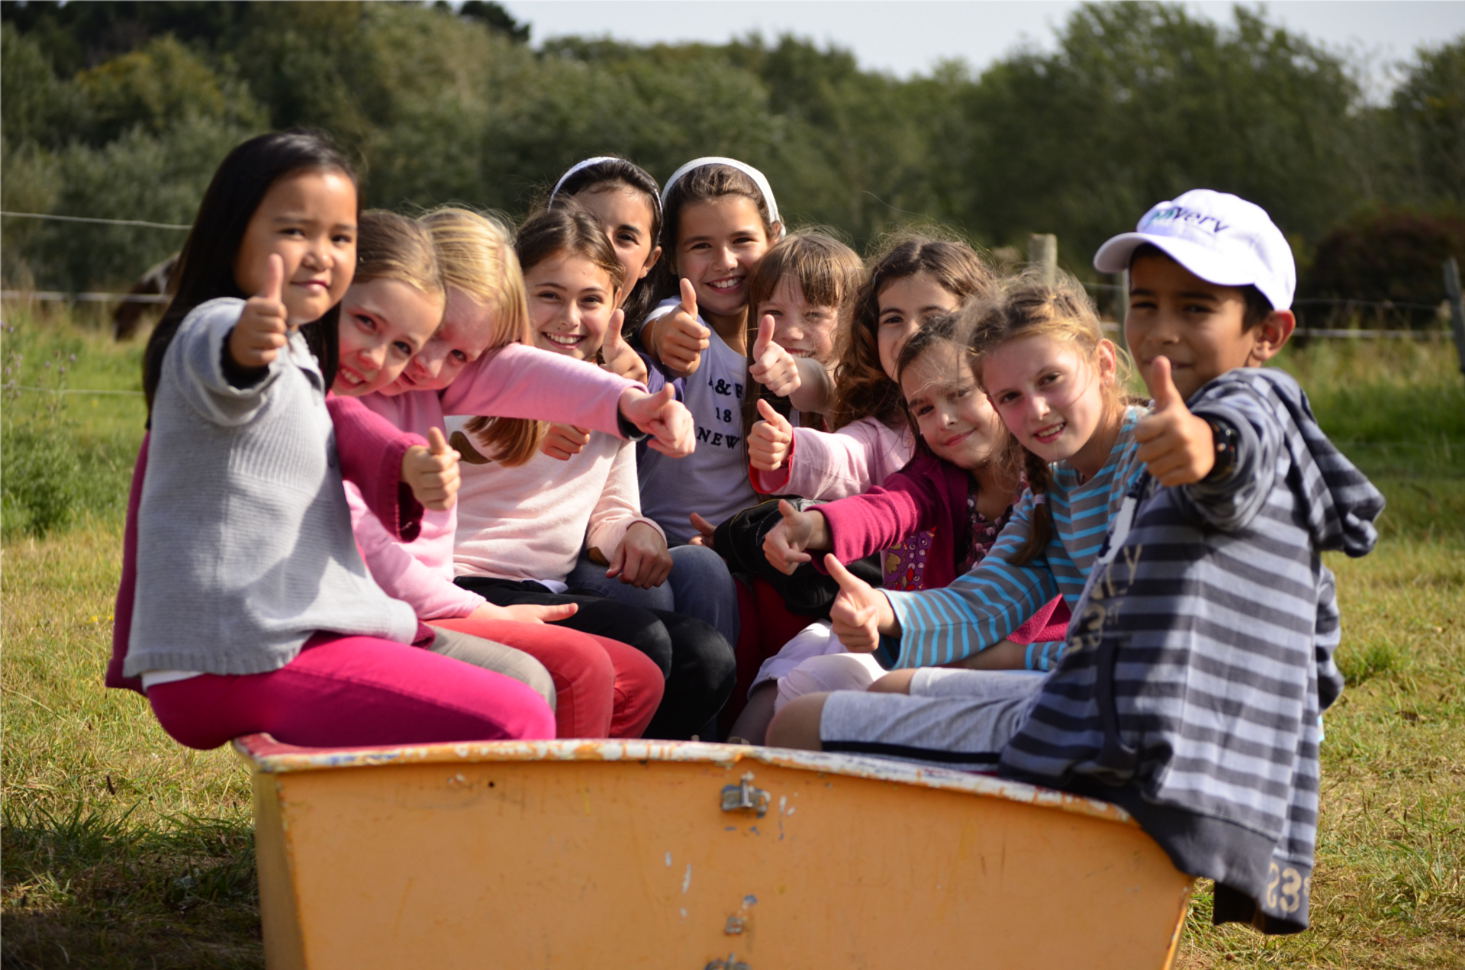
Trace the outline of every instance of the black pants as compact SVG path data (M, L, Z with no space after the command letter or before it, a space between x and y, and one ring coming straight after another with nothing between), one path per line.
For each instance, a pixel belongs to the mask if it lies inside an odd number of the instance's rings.
M553 605L573 602L579 606L575 614L557 625L621 641L645 653L661 670L667 681L663 700L646 731L646 737L680 740L701 732L716 716L734 689L735 663L732 645L708 623L676 613L630 606L606 598L572 591L557 595L536 582L460 576L454 582L495 604L505 606L520 604Z

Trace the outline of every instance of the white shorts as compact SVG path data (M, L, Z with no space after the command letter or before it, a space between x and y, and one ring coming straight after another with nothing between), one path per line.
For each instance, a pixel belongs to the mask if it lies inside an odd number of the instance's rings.
M1028 672L927 668L917 670L908 694L840 691L827 697L821 717L820 734L823 750L880 755L973 771L995 771L1001 750L1024 723L1045 677Z

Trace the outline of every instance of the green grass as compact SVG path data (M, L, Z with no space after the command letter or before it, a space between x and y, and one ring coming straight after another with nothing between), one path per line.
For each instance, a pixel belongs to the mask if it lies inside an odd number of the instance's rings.
M0 711L3 715L3 935L0 950L6 968L262 967L250 829L248 773L230 752L184 750L162 734L139 695L102 689L120 549L120 513L143 416L138 396L64 394L60 415L49 415L41 398L6 400L6 422L13 407L31 408L24 421L56 420L91 478L71 496L67 522L40 537L6 513ZM1307 385L1321 422L1389 498L1377 551L1361 560L1329 557L1338 576L1345 629L1338 659L1350 685L1327 718L1320 839L1310 931L1294 937L1263 938L1245 926L1209 927L1210 894L1202 884L1183 935L1178 965L1189 970L1226 967L1465 968L1465 621L1460 610L1465 581L1465 386L1449 344L1315 344L1282 359ZM77 353L63 380L69 389L135 390L139 347L113 345L99 329L7 307L6 323L31 329L2 336L36 358ZM6 489L14 461L7 440Z

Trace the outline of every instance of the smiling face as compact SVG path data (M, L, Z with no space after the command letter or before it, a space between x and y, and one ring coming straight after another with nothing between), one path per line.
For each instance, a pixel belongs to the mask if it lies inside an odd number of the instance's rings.
M1212 284L1200 279L1168 256L1156 252L1134 258L1130 271L1130 300L1125 322L1125 338L1144 374L1158 355L1169 359L1176 388L1186 398L1215 377L1235 368L1258 365L1275 354L1271 332L1266 324L1245 328L1246 302L1242 288Z
M691 281L695 289L699 313L724 336L741 329L747 302L747 283L770 242L756 202L746 196L730 194L708 200L687 202L680 210L677 229L676 273Z
M608 273L588 258L561 251L526 269L524 273L530 320L536 346L583 360L593 359L600 350L615 308L613 281Z
M342 396L362 396L389 386L397 379L414 354L422 348L439 325L444 305L441 294L426 294L400 280L381 278L353 284L343 299L339 325L340 340L338 372L331 390Z
M878 315L877 350L882 370L893 382L896 372L896 363L901 349L912 334L927 320L939 314L955 310L960 304L958 297L940 285L935 278L924 271L897 279L885 285L877 295Z
M460 290L450 286L440 326L408 363L397 380L381 390L383 394L394 395L410 391L435 391L448 387L469 363L477 359L487 349L492 337L491 311Z
M289 325L293 327L315 320L341 300L352 280L356 263L357 196L355 183L342 172L331 170L307 170L280 178L269 187L247 224L233 263L235 282L246 297L261 293L267 279L269 255L277 254L285 261L281 299L285 306Z
M768 298L759 303L756 312L759 319L766 315L773 317L775 328L773 340L795 357L811 358L827 366L832 362L834 351L834 339L838 318L838 308L833 306L814 306L807 303L801 287L792 273L786 273L779 281Z
M987 353L981 363L982 381L989 399L1002 420L1021 445L1047 462L1067 461L1087 477L1103 466L1112 442L1099 432L1105 423L1109 385L1115 381L1117 362L1112 344L1102 340L1092 355L1086 355L1075 342L1039 334L1008 340Z
M976 383L957 345L948 341L940 341L932 345L907 365L901 376L901 390L923 440L936 456L967 471L978 470L997 457L1005 444L1006 432L998 416Z
M636 285L654 266L661 253L660 247L656 246L652 232L653 212L651 200L642 192L622 183L613 183L586 189L574 197L603 227L624 270L622 291L616 295L616 306L622 305Z

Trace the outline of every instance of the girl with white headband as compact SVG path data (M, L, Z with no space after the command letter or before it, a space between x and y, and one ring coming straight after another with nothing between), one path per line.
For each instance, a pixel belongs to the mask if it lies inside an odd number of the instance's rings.
M640 465L643 511L654 518L674 542L684 543L758 500L747 479L743 401L748 380L747 353L753 338L749 333L748 286L760 258L784 232L774 197L765 177L757 169L734 159L707 156L685 164L671 176L662 192L662 256L656 292L663 300L642 325L639 338L650 357L672 377L685 377L685 402L697 424L697 449L691 457L673 462L648 454Z

